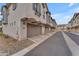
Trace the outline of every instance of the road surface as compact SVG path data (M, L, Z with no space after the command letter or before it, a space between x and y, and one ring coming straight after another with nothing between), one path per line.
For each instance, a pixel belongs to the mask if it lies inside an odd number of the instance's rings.
M41 44L26 54L24 55L27 56L71 56L72 55L65 41L61 32L58 32L52 36L47 40L45 41Z
M79 35L76 35L71 33L65 32L78 46L79 44Z

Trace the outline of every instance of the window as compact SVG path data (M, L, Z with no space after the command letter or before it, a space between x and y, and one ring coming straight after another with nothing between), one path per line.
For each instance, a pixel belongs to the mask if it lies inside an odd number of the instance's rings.
M45 8L45 3L42 3L43 8Z
M16 25L16 21L14 21L14 25Z
M16 21L12 22L11 21L10 26L12 26L16 25Z
M35 11L35 15L38 15L40 18L41 14L41 5L38 3L33 3L33 10Z
M33 3L33 10L36 10L36 3Z
M43 19L45 19L45 12L43 10Z
M13 23L11 22L10 26L13 26Z
M12 21L12 25L13 27L13 23Z
M43 15L43 19L45 19L45 15Z
M13 10L15 10L17 6L17 4L15 2L13 5Z
M37 7L38 9L38 3L33 3L33 9L35 12L39 12L38 11Z
M4 25L8 24L8 11L6 10L8 10L7 6L3 6L2 9L3 21L3 22Z
M39 5L39 16L41 16L41 5Z

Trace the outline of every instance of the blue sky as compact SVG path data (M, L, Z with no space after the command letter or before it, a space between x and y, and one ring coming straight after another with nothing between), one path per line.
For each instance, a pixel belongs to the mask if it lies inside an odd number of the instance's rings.
M48 3L48 7L50 12L51 12L52 18L54 18L56 20L57 24L67 24L71 19L74 13L79 11L79 3ZM0 4L0 8L1 10L1 6L5 4L1 3ZM2 17L3 16L0 16L0 20Z
M57 24L66 24L70 21L72 17L75 12L79 12L79 4L77 3L48 3L48 7L50 12L51 12L53 18L56 20Z
M0 3L0 11L1 11L1 7L6 4L2 3ZM2 17L0 14L0 19L1 21ZM1 15L1 12L0 13Z

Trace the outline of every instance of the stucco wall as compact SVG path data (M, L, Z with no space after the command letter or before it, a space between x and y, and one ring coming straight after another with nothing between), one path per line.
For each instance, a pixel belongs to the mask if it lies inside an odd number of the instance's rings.
M40 17L39 16L35 15L35 13L34 10L32 8L34 8L32 7L32 3L18 3L16 9L15 10L13 10L12 5L10 6L10 8L9 8L8 24L7 25L3 25L3 31L6 34L16 39L22 39L23 38L24 39L24 38L27 38L27 26L22 24L22 22L21 22L21 18L23 18L23 17L28 17L28 18L35 18L37 21L41 21L42 23L46 23L46 16L45 16L45 19L43 19L43 13L44 11L47 11L46 9L45 10L43 10L43 8L41 7L41 10L42 12L41 12L41 16ZM40 27L37 27L35 26L35 27L33 26L31 30L28 30L28 33L30 34L28 35L29 36L29 35L32 35L33 36L33 35L36 35L36 33L35 32L39 33L40 32ZM45 28L43 28L43 32L44 32ZM46 29L46 32L48 32L48 29ZM25 27L25 29L22 28ZM29 28L31 27L29 26ZM37 31L36 29L38 29ZM32 32L31 30L33 30ZM42 6L42 5L41 5ZM34 28L33 28L34 27ZM30 31L30 32L29 31ZM32 33L33 32L33 33ZM32 33L32 34L31 34ZM34 34L33 33L34 33Z

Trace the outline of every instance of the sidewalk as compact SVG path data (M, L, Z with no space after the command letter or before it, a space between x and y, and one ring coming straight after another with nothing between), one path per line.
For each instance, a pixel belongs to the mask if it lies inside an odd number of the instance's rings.
M30 51L43 42L56 33L57 32L52 32L50 33L49 33L45 35L36 36L31 38L29 38L27 39L34 41L32 42L36 42L34 44L18 52L10 56L22 56L29 52Z
M72 56L79 56L79 47L68 35L63 32L62 33L64 37L64 41L65 40L72 54Z
M76 35L79 35L79 32L69 32Z

